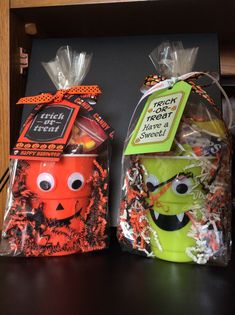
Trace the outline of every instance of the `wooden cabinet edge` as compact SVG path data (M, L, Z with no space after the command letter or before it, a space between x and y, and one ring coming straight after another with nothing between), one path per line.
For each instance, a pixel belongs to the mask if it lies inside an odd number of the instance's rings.
M221 70L221 74L224 76L235 76L235 44L232 44L228 45L221 45L220 58Z
M116 3L120 3L127 2L125 3L132 2L142 2L147 0L55 0L57 1L49 0L42 0L38 1L30 0L10 0L10 7L11 9L24 8L43 7L54 6L65 6L72 5L93 4L101 4Z
M1 14L0 25L0 80L0 156L0 178L2 177L5 171L8 167L9 159L8 161L9 149L9 144L10 138L9 134L10 130L9 123L10 119L9 90L9 57L10 53L9 48L9 0L0 0L0 10ZM0 195L0 222L2 222L2 217L5 206L6 189L3 189Z

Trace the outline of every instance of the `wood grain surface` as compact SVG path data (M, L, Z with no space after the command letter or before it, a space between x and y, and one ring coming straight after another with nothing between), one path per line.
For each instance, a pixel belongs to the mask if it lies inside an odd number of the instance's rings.
M229 45L222 45L221 48L220 56L221 72L223 76L235 76L235 45L233 44Z
M0 179L8 166L9 142L9 130L10 132L9 123L10 118L9 107L9 0L0 0L0 10L1 14L0 25ZM5 207L5 202L6 188L0 194L0 222L2 222L2 214Z
M38 1L30 0L10 0L10 7L13 8L20 8L35 7L39 7L67 5L71 5L88 4L110 3L115 3L130 2L134 2L147 1L145 0L55 0L57 1L51 0L42 0Z

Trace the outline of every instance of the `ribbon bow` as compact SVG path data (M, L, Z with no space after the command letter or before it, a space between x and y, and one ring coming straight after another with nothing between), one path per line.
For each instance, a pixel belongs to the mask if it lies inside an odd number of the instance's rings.
M20 100L16 103L19 104L47 104L52 102L57 103L61 102L65 95L77 95L75 94L82 95L87 95L96 96L100 94L101 94L101 92L100 88L96 85L92 86L75 86L65 90L62 89L57 91L55 94L47 93L43 93L39 95L20 98Z

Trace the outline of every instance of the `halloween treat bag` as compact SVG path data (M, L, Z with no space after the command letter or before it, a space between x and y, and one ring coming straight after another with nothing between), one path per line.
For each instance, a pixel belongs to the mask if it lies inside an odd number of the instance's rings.
M109 124L96 112L95 105L97 98L102 92L98 86L84 86L80 85L88 70L90 64L91 56L84 53L78 53L67 47L61 47L57 52L55 59L42 64L58 90L55 94L46 93L20 99L18 104L30 104L33 109L23 125L18 141L11 152L10 179L0 247L0 255L19 256L57 256L103 249L108 246L108 197L109 155L109 142L113 135L113 131Z
M231 239L231 149L229 135L222 118L219 107L198 82L204 82L206 78L211 80L219 86L218 82L208 73L191 72L197 54L198 48L184 49L181 42L172 43L164 42L152 52L150 56L158 73L147 77L142 88L143 95L132 117L124 147L122 171L122 192L120 208L120 221L118 229L118 237L123 249L135 253L150 257L156 257L163 260L178 262L194 262L200 264L211 264L226 265L230 259Z

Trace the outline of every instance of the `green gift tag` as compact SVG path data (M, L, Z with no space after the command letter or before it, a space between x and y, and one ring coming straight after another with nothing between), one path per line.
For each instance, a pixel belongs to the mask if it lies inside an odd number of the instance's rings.
M171 89L167 89L155 92L149 97L144 107L144 109L133 132L124 154L127 155L158 152L165 152L170 151L177 130L188 98L191 90L191 85L183 81L180 81L174 85Z

